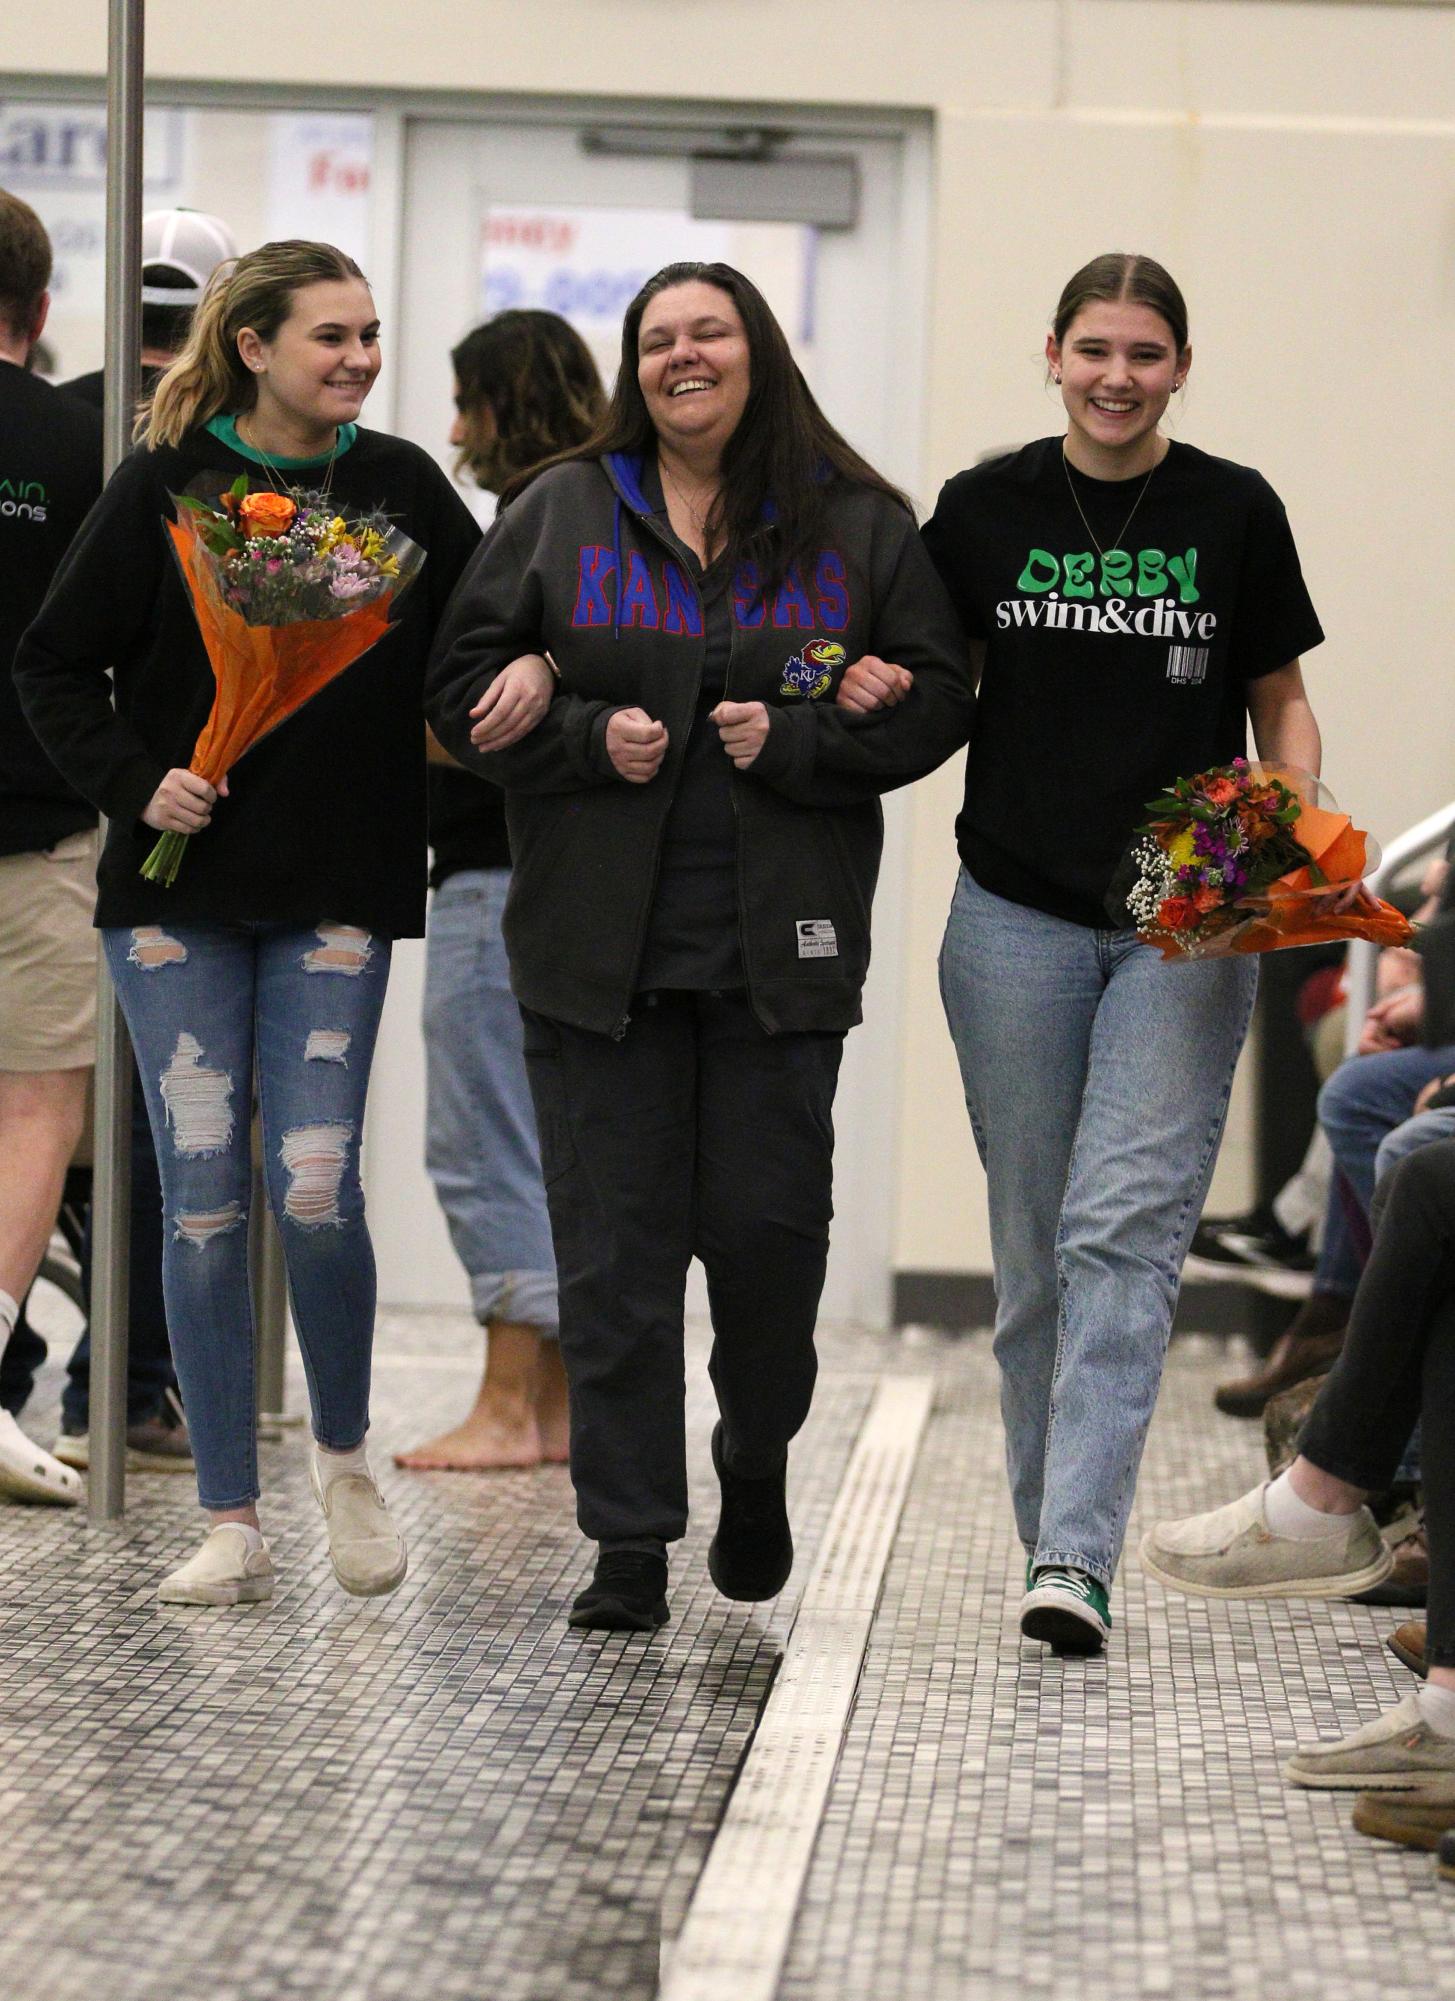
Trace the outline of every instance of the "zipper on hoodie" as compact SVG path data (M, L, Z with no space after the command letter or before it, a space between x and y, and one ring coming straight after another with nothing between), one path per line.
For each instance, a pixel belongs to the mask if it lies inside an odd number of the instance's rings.
M658 831L650 889L639 915L631 963L630 992L634 992L645 941L645 932L655 898L659 878L665 827L680 784L682 765L680 760ZM695 714L695 705L700 694L706 637L706 613L701 591L690 571L684 571L685 581L690 584L697 602L703 635L703 649L697 665L696 680L692 691L691 712ZM659 530L651 515L631 508L632 518L643 528L676 560L681 554L675 544ZM616 601L614 625L618 631L624 578L619 547L616 574ZM624 1039L632 1017L627 1012L611 1033L611 1039L618 1042ZM616 506L622 505L618 493ZM685 760L685 742L681 749Z

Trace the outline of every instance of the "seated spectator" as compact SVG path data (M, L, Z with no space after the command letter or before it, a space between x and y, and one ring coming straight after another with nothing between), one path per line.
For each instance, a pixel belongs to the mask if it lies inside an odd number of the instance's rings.
M1423 1686L1387 1713L1341 1741L1300 1747L1284 1769L1292 1782L1317 1788L1410 1789L1436 1777L1455 1782L1455 1429L1449 1421L1455 1409L1455 1141L1445 1140L1408 1157L1382 1187L1373 1252L1357 1292L1346 1345L1313 1411L1289 1471L1219 1510L1154 1527L1141 1544L1144 1566L1162 1583L1192 1595L1218 1597L1346 1597L1381 1581L1393 1561L1364 1502L1393 1479L1411 1431L1423 1407L1440 1417L1427 1428L1424 1471L1431 1572ZM1455 1828L1454 1785L1443 1825Z
M1418 1044L1424 1012L1419 954L1397 949L1381 955L1378 996L1366 1019L1357 1056L1338 1065L1319 1097L1319 1124L1329 1143L1337 1171L1329 1196L1322 1242L1309 1295L1263 1364L1247 1378L1220 1386L1214 1395L1218 1408L1233 1416L1258 1416L1273 1397L1329 1368L1342 1347L1350 1306L1367 1250L1368 1217L1378 1173L1445 1130L1444 1123L1425 1123L1413 1117L1422 1096L1455 1067L1455 1044L1429 1050ZM1447 882L1448 863L1442 857L1425 873L1417 921L1434 915Z

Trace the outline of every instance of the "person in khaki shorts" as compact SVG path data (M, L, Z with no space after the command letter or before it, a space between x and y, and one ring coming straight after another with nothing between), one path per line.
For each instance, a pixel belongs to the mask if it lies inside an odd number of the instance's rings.
M52 249L43 227L29 206L0 189L0 1351L8 1344L53 1228L68 1164L82 1134L94 1050L97 944L91 920L95 896L95 812L59 776L22 717L11 672L15 652L76 529L101 489L101 429L96 413L38 380L26 366L46 320ZM27 1439L11 1410L0 1406L0 1498L74 1505L83 1490L77 1474Z

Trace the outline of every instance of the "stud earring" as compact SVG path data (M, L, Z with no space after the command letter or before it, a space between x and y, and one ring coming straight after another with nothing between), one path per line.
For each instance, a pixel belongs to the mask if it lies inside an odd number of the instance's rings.
M1062 375L1056 372L1052 377L1054 385L1060 386L1062 382Z

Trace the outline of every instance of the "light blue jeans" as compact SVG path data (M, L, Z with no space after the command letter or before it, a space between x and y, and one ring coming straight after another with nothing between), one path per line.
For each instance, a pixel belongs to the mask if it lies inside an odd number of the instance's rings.
M510 988L501 921L510 875L505 868L453 872L434 893L429 917L423 1022L427 1059L427 1166L458 1256L470 1279L473 1311L482 1325L496 1318L533 1327L553 1339L558 1333L557 1287L551 1231L541 1174L535 1116L524 1062L520 1012Z
M281 1233L293 1314L305 1366L315 1437L328 1448L347 1451L361 1443L367 1429L376 1282L358 1167L365 1098L390 961L390 942L355 927L324 923L313 929L255 923L219 926L167 925L103 931L104 948L136 1054L159 1164L164 1218L162 1278L168 1326L191 1437L202 1505L212 1511L244 1506L258 1497L253 1329L248 1264L253 1080L256 1075L268 1199Z
M1235 1067L1251 1016L1258 975L1249 958L1167 965L1130 932L1088 929L990 895L961 868L940 958L941 991L958 1056L976 1144L987 1172L997 1312L995 1340L1012 1496L1019 1537L1037 1565L1066 1565L1110 1584L1119 1558L1143 1446L1159 1387L1184 1258L1211 1179Z

